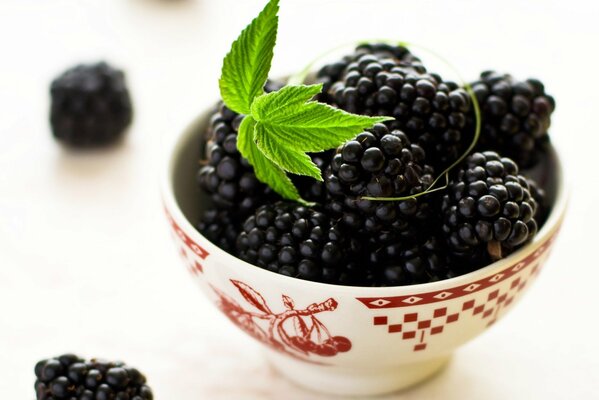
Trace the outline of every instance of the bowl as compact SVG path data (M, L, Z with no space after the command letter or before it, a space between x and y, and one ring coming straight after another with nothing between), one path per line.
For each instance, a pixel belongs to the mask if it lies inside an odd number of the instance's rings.
M162 186L164 210L176 244L184 262L196 282L210 300L236 325L263 345L269 360L280 373L299 384L318 391L339 395L376 395L401 389L422 381L442 368L457 348L488 329L506 314L519 300L535 279L545 263L557 236L564 217L566 202L561 166L557 154L552 150L543 165L537 169L535 177L546 190L553 205L550 216L532 242L506 258L473 272L447 280L417 285L392 287L352 287L319 283L287 277L251 265L227 253L209 241L194 228L202 208L208 204L208 198L198 189L195 178L200 152L200 136L208 124L209 111L201 115L175 138L167 148Z

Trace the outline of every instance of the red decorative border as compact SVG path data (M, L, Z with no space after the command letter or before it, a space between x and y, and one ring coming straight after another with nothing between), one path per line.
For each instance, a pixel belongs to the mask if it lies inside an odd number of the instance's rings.
M557 231L533 253L520 262L505 269L491 276L458 287L431 292L401 296L381 297L361 297L357 299L370 309L381 309L388 308L409 307L415 305L430 304L444 301L448 299L454 299L480 291L502 282L533 264L548 250L555 239Z
M171 215L166 207L164 207L165 213L171 227L175 233L183 242L190 250L203 260L207 258L210 254L207 250L193 241L180 227L175 221Z

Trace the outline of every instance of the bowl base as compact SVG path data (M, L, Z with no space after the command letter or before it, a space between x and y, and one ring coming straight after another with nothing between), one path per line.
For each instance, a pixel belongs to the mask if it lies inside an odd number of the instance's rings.
M287 356L268 351L266 357L279 373L294 383L314 391L341 396L370 396L386 394L404 389L424 381L434 375L447 365L451 355L447 355L422 362L379 368L368 367L364 368L353 368L317 365L298 360L294 360Z

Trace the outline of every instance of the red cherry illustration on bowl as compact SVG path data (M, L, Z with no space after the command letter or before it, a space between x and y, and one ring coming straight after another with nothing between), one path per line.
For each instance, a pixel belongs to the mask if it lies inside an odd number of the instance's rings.
M352 345L351 341L347 338L342 336L336 336L329 339L328 342L335 347L338 352L346 352L350 350L352 346Z
M328 343L328 340L323 343L319 345L318 344L313 352L321 356L328 357L335 356L338 352L336 348L332 345Z

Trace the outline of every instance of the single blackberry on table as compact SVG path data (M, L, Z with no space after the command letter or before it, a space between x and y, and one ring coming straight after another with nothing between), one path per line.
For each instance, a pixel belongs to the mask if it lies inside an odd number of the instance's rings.
M354 52L344 56L339 60L323 66L316 74L316 83L324 84L322 93L318 95L318 100L330 104L334 102L328 91L334 83L342 79L348 65L357 61L366 55L373 55L377 58L383 58L395 60L398 65L410 67L421 73L427 72L419 59L415 56L404 46L398 46L382 43L367 43L357 46Z
M58 357L40 361L35 365L35 373L37 378L35 385L37 400L73 399L82 400L149 400L153 399L152 391L146 383L146 378L137 369L129 367L120 362L110 362L93 359L86 361L72 354L67 354Z
M132 106L130 97L123 72L110 66L104 62L93 64L75 66L62 74L53 81L50 88L51 100L50 120L53 133L56 139L68 145L75 147L89 147L106 145L115 141L122 135L125 129L132 122Z
M327 88L328 97L333 105L351 113L375 116L385 115L395 117L387 124L393 129L399 129L405 132L413 143L417 143L424 148L431 163L438 168L443 169L462 155L471 140L473 129L467 123L471 105L470 98L466 91L453 82L443 80L439 75L427 73L419 62L413 65L384 53L367 53L361 55L345 67L342 74L330 74L339 78Z
M555 102L553 98L545 93L544 85L538 80L530 79L523 81L516 80L512 76L491 71L481 73L480 79L471 85L480 105L482 113L482 125L481 134L478 144L478 149L491 149L513 159L521 168L528 168L536 163L540 155L549 142L548 130L551 122L550 117L555 108Z
M353 229L363 230L368 235L385 235L390 231L392 235L400 231L408 234L416 228L414 221L428 219L432 212L431 207L432 195L400 201L385 201L367 200L362 197L402 197L422 192L429 187L433 179L433 168L425 164L425 151L419 146L411 143L406 135L398 130L391 131L383 124L377 124L372 128L361 133L338 148L325 175L325 180L330 197L327 207L334 213L341 215L343 223Z
M450 184L443 198L442 211L444 217L443 230L446 235L450 249L456 256L467 257L486 248L490 256L494 260L501 258L531 240L537 231L537 222L535 218L538 204L531 194L529 180L520 174L515 162L508 158L500 157L497 153L488 151L481 153L475 153L468 157L463 167L457 173L456 177Z
M222 249L232 254L235 252L235 245L240 228L239 221L234 220L231 216L229 212L225 210L209 209L203 213L197 225L198 231L204 235L208 239Z
M320 211L289 202L280 201L273 204L263 205L245 221L237 241L237 250L240 258L259 267L281 274L307 280L347 285L364 282L368 279L362 276L359 266L353 263L353 256L358 250L359 245L341 227L337 222L328 215Z

